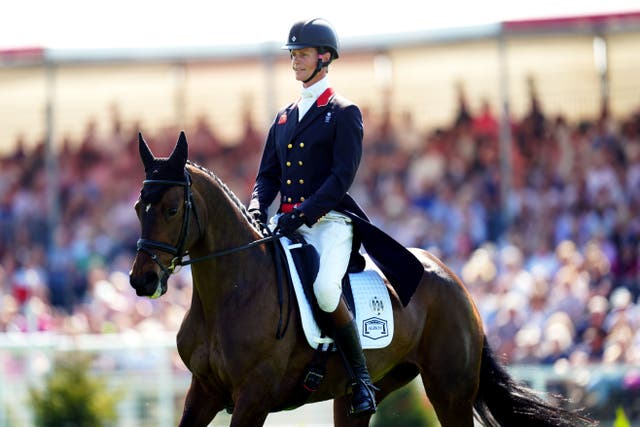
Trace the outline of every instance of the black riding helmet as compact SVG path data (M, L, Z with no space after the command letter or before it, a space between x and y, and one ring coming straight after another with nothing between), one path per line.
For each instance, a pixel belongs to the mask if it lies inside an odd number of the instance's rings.
M311 47L328 50L332 53L331 59L333 60L339 57L338 39L335 31L329 22L321 18L317 18L307 21L300 21L296 23L291 27L286 44L281 48L289 50Z
M338 39L335 31L329 22L321 18L317 18L306 21L301 21L297 22L291 27L287 41L281 48L290 50L312 47L317 49L320 54L328 51L332 54L329 62L323 62L319 57L317 66L314 72L305 83L313 78L322 68L327 66L335 59L339 58L339 48Z

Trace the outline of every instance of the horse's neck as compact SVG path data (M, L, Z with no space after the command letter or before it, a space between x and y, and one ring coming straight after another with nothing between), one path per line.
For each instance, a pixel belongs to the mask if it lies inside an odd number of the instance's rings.
M260 276L268 273L267 269L272 262L271 253L266 247L260 246L258 248L244 249L234 253L220 256L192 265L192 271L194 282L194 297L199 298L204 310L210 310L226 301L242 286L244 293L261 292L257 286ZM262 237L247 220L238 204L232 199L230 194L215 183L212 190L198 193L200 201L206 208L206 224L202 224L204 236L190 251L194 258L230 249L240 248Z

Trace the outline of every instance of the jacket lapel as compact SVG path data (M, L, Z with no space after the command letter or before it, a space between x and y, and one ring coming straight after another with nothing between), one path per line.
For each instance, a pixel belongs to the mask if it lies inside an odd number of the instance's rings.
M298 121L298 114L297 101L287 109L286 113L287 117L282 125L284 126L283 133L283 138L287 143L291 141L294 137L299 124Z
M297 122L297 108L295 108L296 112L296 122L298 125L295 134L291 136L294 137L301 132L312 123L319 116L326 110L330 102L333 98L335 94L335 90L332 88L327 88L318 98L316 102L310 108L300 122Z

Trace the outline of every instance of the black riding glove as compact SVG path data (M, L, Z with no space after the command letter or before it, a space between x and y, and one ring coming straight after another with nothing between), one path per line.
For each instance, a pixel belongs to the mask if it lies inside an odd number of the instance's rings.
M288 237L290 235L298 229L302 225L305 223L304 216L303 212L299 210L295 209L292 212L283 214L279 217L277 226L275 232Z
M267 223L267 213L264 211L260 209L255 208L248 211L252 218L253 218L259 223L263 225Z

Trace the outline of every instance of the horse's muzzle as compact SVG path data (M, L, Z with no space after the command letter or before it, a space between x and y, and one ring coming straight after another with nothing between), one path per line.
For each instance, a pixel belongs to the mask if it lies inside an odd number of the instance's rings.
M154 271L147 271L140 275L134 275L132 271L130 274L130 284L135 289L138 296L145 296L153 298L157 298L167 292L167 278L161 277Z

